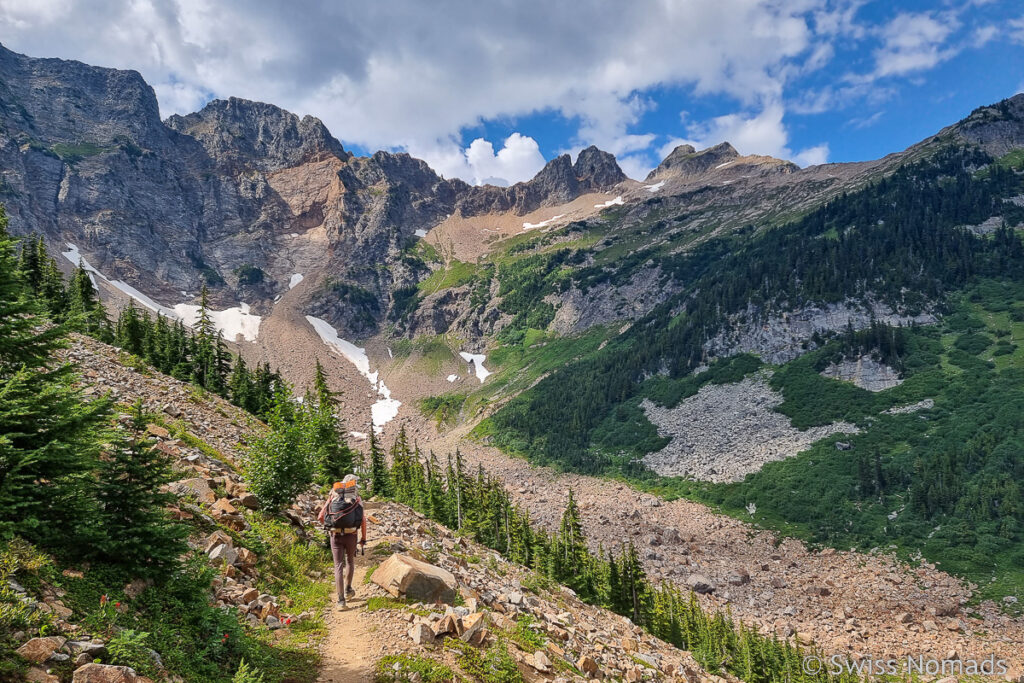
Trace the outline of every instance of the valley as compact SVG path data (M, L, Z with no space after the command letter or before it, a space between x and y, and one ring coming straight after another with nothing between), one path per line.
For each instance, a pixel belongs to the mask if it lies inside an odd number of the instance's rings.
M0 46L0 196L11 235L40 252L32 258L10 245L11 281L47 316L77 335L59 357L75 362L90 406L106 391L118 415L140 400L151 413L182 417L232 472L214 475L259 490L253 448L286 453L267 470L287 479L287 452L312 448L306 420L331 433L325 449L370 480L382 478L459 452L481 492L493 491L503 516L473 533L502 566L472 580L501 584L502 571L553 581L544 540L513 571L512 521L519 512L559 550L568 510L577 504L587 576L614 584L605 558L635 551L639 566L670 606L677 589L708 615L727 614L752 634L824 653L979 660L992 655L1012 663L1008 681L1024 677L1024 421L1024 94L986 106L904 151L874 161L808 166L738 151L726 142L702 150L679 143L643 181L627 178L614 156L593 146L553 158L533 179L503 187L447 179L405 152L354 156L316 119L244 99L212 100L200 112L161 120L154 90L137 73L20 55ZM406 490L408 510L388 506L388 532L428 550L440 533L448 567L458 569L463 537L418 525L435 510ZM649 677L669 679L683 666L702 668L699 680L736 679L738 664L652 642L662 658L683 658ZM279 509L269 509L273 480L260 491L268 517L296 514L296 547L306 548L316 483L310 474ZM614 596L570 579L573 609L598 622L603 609L626 613ZM560 680L526 650L514 655L527 680ZM409 649L402 620L378 653L397 657ZM295 647L302 651L339 638L329 621ZM567 678L592 648L592 639L573 640ZM606 667L624 678L636 663L616 648ZM633 599L634 620L651 629L663 627ZM296 590L323 596L307 571ZM247 531L272 522L240 514ZM372 656L363 653L358 674L369 680ZM327 670L347 675L328 647ZM458 669L456 654L429 650ZM773 668L756 680L782 680Z

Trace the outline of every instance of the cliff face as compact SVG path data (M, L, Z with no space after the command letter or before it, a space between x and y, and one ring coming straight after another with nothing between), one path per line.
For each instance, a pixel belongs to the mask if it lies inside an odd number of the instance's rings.
M299 117L276 106L234 98L212 101L199 112L162 121L154 93L137 72L98 68L71 61L25 57L0 47L0 201L6 205L15 234L43 233L57 249L73 242L93 265L111 279L121 279L166 305L192 300L205 283L220 306L246 301L263 314L289 287L293 273L317 273L308 308L348 331L359 335L374 331L390 306L395 288L411 285L424 275L400 259L401 248L457 210L469 214L498 211L528 212L534 208L566 202L587 191L604 189L626 179L611 156L594 148L584 151L574 167L567 156L556 159L534 180L508 188L474 188L459 180L443 180L420 159L384 152L357 159L315 117Z
M859 164L833 164L800 170L792 163L768 157L742 156L727 142L699 152L687 144L677 148L649 175L646 188L628 181L613 156L594 147L553 159L532 179L509 187L471 186L457 179L442 179L424 162L404 154L382 152L355 158L314 116L299 117L276 106L234 98L212 101L199 112L162 121L154 93L137 72L94 67L68 60L28 58L0 47L0 197L16 234L43 233L56 250L71 242L106 277L123 281L167 306L193 301L203 284L209 285L215 305L225 307L247 302L257 314L266 315L295 282L295 274L304 275L299 309L330 321L339 331L361 337L375 333L395 308L397 291L409 289L429 274L429 267L406 253L411 244L452 215L466 219L501 216L518 229L571 214L570 220L589 217L610 204L580 202L570 211L559 209L588 193L615 193L613 204L626 204L615 220L617 234L649 224L665 227L658 216L675 215L667 233L650 233L647 242L695 231L710 235L797 213L894 168L907 154ZM977 144L996 156L1024 144L1024 95L974 112L935 138ZM577 320L558 319L562 329L578 329L620 314L618 291L604 296L561 295L556 307L576 296ZM544 208L552 211L529 223L519 218ZM468 304L460 300L450 307L454 316L465 315ZM916 154L934 147L929 140L907 151Z

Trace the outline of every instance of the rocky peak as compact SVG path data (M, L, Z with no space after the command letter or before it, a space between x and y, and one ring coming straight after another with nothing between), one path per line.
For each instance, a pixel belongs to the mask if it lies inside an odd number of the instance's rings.
M33 58L13 52L0 45L0 119L7 121L7 134L19 132L25 138L48 145L56 143L89 144L102 148L129 141L150 148L160 146L167 137L160 120L155 93L138 72L97 67L71 60Z
M303 118L274 105L231 97L226 100L212 100L201 111L184 116L174 115L165 122L170 128L197 139L212 157L222 164L245 168L254 168L268 172L296 166L304 162L333 156L346 161L350 156L319 119L308 115Z
M460 193L457 205L465 217L484 213L512 211L520 216L543 206L553 206L570 202L582 194L594 191L605 191L626 179L613 155L592 146L581 151L574 165L568 153L550 160L537 175L530 180L505 188L486 185L466 189Z
M541 197L542 201L547 200L553 203L562 203L570 201L579 194L579 183L574 171L570 156L567 154L563 154L548 162L538 174L524 185Z
M592 189L606 189L623 181L627 178L617 163L615 156L592 145L581 151L573 167L573 173L577 179L581 188Z
M688 144L678 146L646 177L647 181L665 177L677 177L696 176L707 172L722 164L738 158L739 154L728 141L697 152L694 147Z
M972 144L978 145L994 156L999 157L1016 148L1024 147L1024 92L991 105L977 108L966 118L941 132L940 136L948 132L952 132Z

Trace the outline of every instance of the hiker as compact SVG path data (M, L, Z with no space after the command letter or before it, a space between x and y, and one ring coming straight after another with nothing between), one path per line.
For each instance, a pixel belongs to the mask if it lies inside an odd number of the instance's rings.
M361 500L357 491L358 476L349 473L342 481L334 484L331 493L319 514L318 518L329 534L334 566L335 580L338 598L337 603L338 608L345 608L347 597L354 596L355 592L352 586L358 531L362 534L360 543L365 547L366 539L366 524ZM348 563L347 579L343 584L343 571L346 558Z

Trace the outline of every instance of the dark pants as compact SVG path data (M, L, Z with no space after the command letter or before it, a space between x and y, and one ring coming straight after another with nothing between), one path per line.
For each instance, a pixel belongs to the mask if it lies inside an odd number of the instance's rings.
M335 581L339 601L344 599L346 586L350 587L353 579L358 533L343 534L339 533L330 533L330 543L333 557ZM343 566L347 558L347 579L343 584Z

